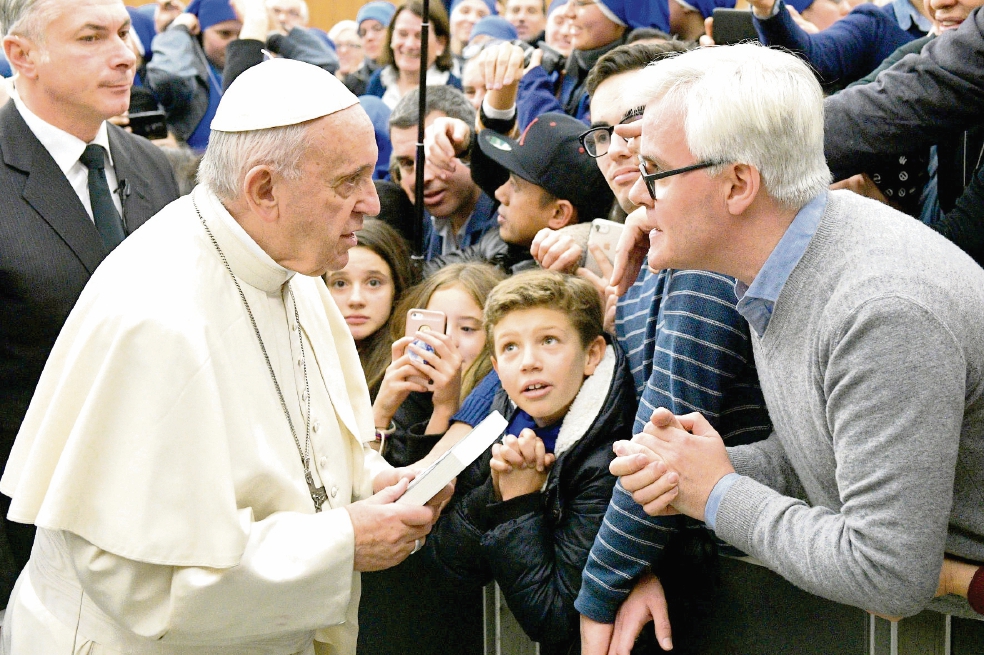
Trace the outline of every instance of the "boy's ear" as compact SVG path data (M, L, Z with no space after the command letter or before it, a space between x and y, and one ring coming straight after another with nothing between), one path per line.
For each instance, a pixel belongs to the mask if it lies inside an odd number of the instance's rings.
M557 230L577 222L577 211L569 200L558 199L553 205L552 213L547 225L551 229Z
M584 371L584 376L589 376L593 374L603 358L606 347L606 342L603 336L598 335L587 348L587 356Z
M490 355L490 360L493 368L498 375L498 370L496 358L495 357Z

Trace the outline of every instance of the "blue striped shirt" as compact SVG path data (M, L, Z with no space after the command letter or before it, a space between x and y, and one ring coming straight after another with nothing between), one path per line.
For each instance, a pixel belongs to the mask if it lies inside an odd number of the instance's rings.
M641 432L656 407L666 407L676 415L700 411L731 446L766 438L772 429L754 366L748 323L736 312L735 280L712 272L667 270L654 273L644 268L638 280L620 301L616 310L616 335L629 360L639 402L633 432ZM631 589L633 581L657 562L672 532L681 529L704 529L702 524L682 516L649 517L618 483L603 523L590 552L576 606L581 613L597 621L612 623L618 608Z

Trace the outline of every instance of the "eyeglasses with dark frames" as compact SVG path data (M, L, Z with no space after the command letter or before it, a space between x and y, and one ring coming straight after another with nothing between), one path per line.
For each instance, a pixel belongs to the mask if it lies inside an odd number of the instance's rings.
M656 200L656 189L655 185L656 181L673 176L692 171L708 168L715 166L721 165L725 162L712 161L706 162L701 162L681 168L655 173L648 173L645 160L640 157L640 162L639 166L641 174L651 198L651 199Z
M588 155L593 158L597 158L606 155L610 148L615 126L606 126L602 125L591 128L579 136L579 140ZM642 118L643 113L641 110L631 112L617 124L621 125L633 123Z

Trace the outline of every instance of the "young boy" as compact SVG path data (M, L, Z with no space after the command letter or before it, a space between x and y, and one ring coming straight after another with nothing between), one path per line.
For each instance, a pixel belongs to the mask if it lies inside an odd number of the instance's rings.
M509 606L529 637L541 643L540 653L567 653L578 644L578 615L574 605L588 553L602 519L615 481L608 471L613 442L630 434L634 402L631 377L621 351L603 334L601 305L596 289L583 279L539 269L517 275L499 283L486 300L485 324L501 386L492 405L510 420L505 438L459 477L453 506L436 526L422 555L437 569L437 577L457 588L497 581Z

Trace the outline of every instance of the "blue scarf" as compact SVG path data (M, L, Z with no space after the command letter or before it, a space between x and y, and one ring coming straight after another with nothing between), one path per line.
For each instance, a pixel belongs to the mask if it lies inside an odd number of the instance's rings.
M537 436L544 442L546 452L553 453L557 438L563 420L561 420L551 425L543 427L538 427L532 416L520 409L518 409L507 427L506 434L510 434L518 437L522 430L526 428L532 429Z

